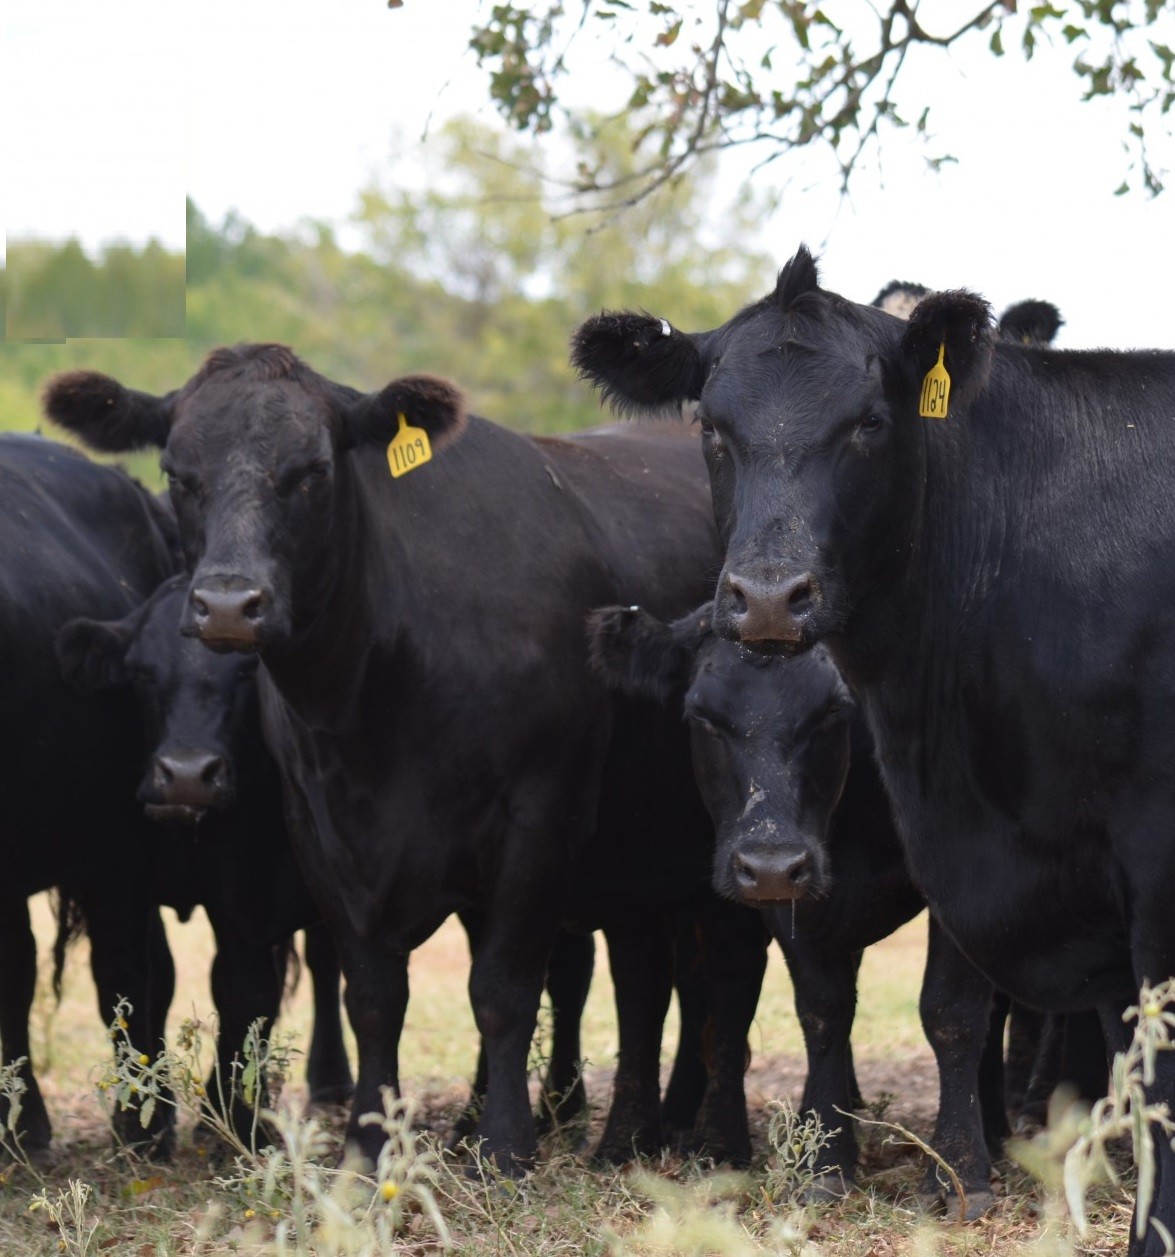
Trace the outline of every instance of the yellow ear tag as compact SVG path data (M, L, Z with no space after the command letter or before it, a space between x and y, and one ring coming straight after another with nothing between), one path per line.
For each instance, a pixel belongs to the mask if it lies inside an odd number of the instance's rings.
M921 417L945 419L948 414L948 405L951 380L944 364L945 342L941 342L936 363L928 372L923 381L920 398L919 413Z
M430 461L432 456L430 439L426 430L408 424L404 413L398 413L399 429L387 447L387 455L390 471L393 478L398 478Z

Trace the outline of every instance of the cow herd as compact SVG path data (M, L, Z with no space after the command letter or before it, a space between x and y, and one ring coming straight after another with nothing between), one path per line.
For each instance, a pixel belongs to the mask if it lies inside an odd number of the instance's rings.
M7 658L0 791L9 838L0 937L0 1035L5 1063L26 1055L35 961L26 897L52 885L88 931L102 1015L130 1000L129 1040L146 1054L158 1050L174 975L157 905L205 906L217 940L212 979L224 1068L252 1019L276 1017L282 982L273 953L304 927L317 999L308 1081L318 1099L352 1098L346 1140L373 1161L384 1134L361 1119L398 1080L410 952L457 913L471 941L469 994L481 1043L473 1103L458 1125L505 1174L522 1173L537 1153L526 1066L544 984L556 1010L549 1082L560 1118L583 1104L577 1031L592 965L590 932L604 934L615 986L619 1051L610 1112L596 1154L617 1162L668 1141L738 1164L752 1155L742 1074L770 936L787 957L810 1065L803 1103L837 1133L820 1154L818 1189L843 1192L857 1157L848 1110L860 1102L849 1048L860 953L929 904L932 918L921 1015L940 1070L941 1102L934 1138L977 1212L985 1207L1011 1097L1028 1087L1024 1033L1050 1044L1093 1018L1115 1048L1140 985L1175 975L1175 705L1175 495L1175 354L1054 351L1055 310L1030 302L993 324L988 305L970 293L908 293L908 320L821 289L814 260L801 248L769 294L714 330L686 335L661 316L613 311L588 320L572 337L572 363L618 411L694 421L628 424L562 438L528 438L470 414L457 388L433 376L405 376L368 395L322 377L282 345L217 349L186 384L155 397L90 371L57 376L44 392L47 416L98 451L158 447L170 489L162 500L56 442L0 438L6 548L0 564L0 629ZM683 1013L677 1063L664 1097L659 1082L662 1027L675 984ZM1160 1140L1155 1218L1175 1230L1175 1154ZM175 1137L161 1105L144 1135L131 1112L118 1133L166 1154ZM26 1063L25 1143L47 1144L50 1121ZM353 1085L339 1026L339 970L359 1058ZM1152 1097L1175 1101L1175 1061L1159 1055ZM1137 1254L1162 1251L1155 1227L1133 1241Z

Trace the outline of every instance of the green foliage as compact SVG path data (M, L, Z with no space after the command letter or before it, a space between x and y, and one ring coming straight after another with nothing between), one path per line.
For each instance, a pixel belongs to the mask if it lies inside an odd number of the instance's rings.
M353 225L364 247L347 251L328 227L310 223L283 234L264 234L234 214L214 225L189 201L185 338L70 339L56 343L0 342L0 429L32 431L40 427L39 391L48 377L65 369L93 367L147 392L166 392L188 379L208 350L242 340L286 342L323 374L363 389L376 389L397 375L424 370L452 378L465 389L476 411L516 429L542 434L577 429L602 421L597 401L567 365L567 340L576 323L606 303L672 309L682 325L711 326L764 285L773 265L765 256L705 243L705 198L700 180L680 180L621 220L558 218L558 185L526 165L530 155L522 145L467 120L452 121L437 135L422 191L408 187L398 166L361 193ZM584 123L596 132L595 151L619 176L632 165L631 136L623 127ZM729 209L728 239L749 234L756 208L744 198ZM153 455L122 461L154 488L160 484ZM77 264L77 246L63 245L47 262Z
M488 73L490 98L513 128L533 135L551 130L561 111L560 95L574 66L573 44L594 37L626 74L630 85L613 116L637 118L640 159L637 175L616 180L583 143L578 191L586 204L626 204L647 195L715 149L755 143L774 157L815 146L831 149L846 188L861 154L887 130L904 129L900 96L908 53L918 46L940 51L972 43L1002 57L1007 34L1029 59L1042 41L1074 47L1073 68L1086 98L1115 94L1127 100L1130 180L1153 195L1161 190L1163 171L1151 160L1152 141L1170 134L1169 113L1175 98L1170 48L1153 37L1170 28L1170 9L1162 0L1079 0L1022 6L1003 0L972 0L964 5L938 6L934 19L922 19L918 5L899 0L873 6L838 6L844 28L835 24L819 0L721 0L705 7L657 0L619 4L612 0L584 0L579 6L550 0L538 5L495 4L473 27L469 44ZM935 167L948 157L927 155Z
M6 281L6 337L15 340L58 340L70 337L182 337L184 333L184 264L182 256L167 251L154 239L140 249L121 243L110 244L92 261L75 238L56 244L41 240L19 239L8 242Z

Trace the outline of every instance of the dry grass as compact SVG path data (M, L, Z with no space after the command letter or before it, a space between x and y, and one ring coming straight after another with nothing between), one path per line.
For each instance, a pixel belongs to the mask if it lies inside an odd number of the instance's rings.
M1007 1195L993 1215L976 1224L956 1228L924 1217L913 1198L923 1169L915 1153L886 1142L884 1131L863 1128L863 1187L841 1203L794 1215L786 1202L771 1196L765 1167L767 1102L786 1095L796 1102L803 1079L802 1047L783 961L773 952L752 1040L754 1059L747 1083L760 1162L723 1203L698 1195L706 1167L668 1157L650 1168L659 1178L591 1168L582 1156L551 1148L541 1168L518 1189L442 1170L435 1193L456 1253L526 1254L633 1252L802 1253L807 1257L873 1257L937 1251L953 1255L1018 1252L1024 1243L1040 1239L1039 1199L1024 1173L1007 1166ZM54 1012L46 995L37 1000L35 1050L58 1144L52 1163L40 1169L52 1199L71 1179L89 1186L81 1231L58 1227L44 1209L28 1212L29 1199L41 1184L20 1166L8 1169L0 1194L0 1253L39 1256L64 1252L150 1254L270 1251L285 1208L269 1209L253 1188L223 1185L181 1132L181 1151L173 1164L162 1168L137 1164L112 1151L94 1083L108 1059L109 1042L98 1017L84 941L70 955L62 1006ZM920 1034L916 1007L926 938L921 919L866 954L854 1053L867 1099L891 1096L885 1116L927 1138L938 1098L933 1059ZM465 990L469 956L460 927L452 921L412 957L412 993L401 1058L406 1091L423 1102L420 1123L443 1132L464 1101L476 1045ZM602 947L583 1031L595 1134L605 1107L616 1043L605 954ZM173 1022L211 1010L207 976L212 941L202 917L186 925L167 921L178 970ZM1129 1200L1109 1191L1094 1202L1092 1234L1082 1252L1122 1251L1129 1219ZM412 1214L395 1250L418 1255L438 1248L436 1234L424 1214ZM283 1023L304 1044L309 1026L309 986L305 979L284 1014ZM52 933L46 905L39 901L34 915L39 937L46 945ZM287 1091L296 1102L303 1093L300 1063ZM666 1032L666 1067L676 1032L672 1024ZM1033 1252L1071 1251L1036 1242ZM319 1245L302 1251L344 1251Z

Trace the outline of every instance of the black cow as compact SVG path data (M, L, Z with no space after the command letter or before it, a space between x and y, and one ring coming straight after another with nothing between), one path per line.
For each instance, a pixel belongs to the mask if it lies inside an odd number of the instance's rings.
M526 1088L526 1061L548 951L600 813L600 778L611 735L611 699L588 665L583 625L588 610L605 603L638 601L667 616L697 605L713 572L718 548L697 444L663 432L608 432L578 441L528 439L468 415L455 387L432 377L408 377L367 396L324 379L279 345L217 350L187 385L159 399L88 372L60 376L46 392L51 417L105 448L160 444L193 578L183 629L217 650L258 651L265 739L279 761L297 855L340 948L361 1065L347 1138L374 1159L383 1135L357 1119L379 1106L379 1087L398 1084L398 1042L408 995L407 956L454 910L482 915L469 992L487 1053L487 1095L477 1132L506 1171L525 1165L536 1147Z
M1159 352L1059 351L996 341L987 302L967 292L937 293L922 302L907 325L820 289L814 259L803 249L782 269L775 291L714 331L687 336L643 315L604 316L579 330L576 353L580 368L629 408L667 407L695 399L716 501L730 541L716 597L715 628L764 649L795 653L823 640L864 706L911 869L937 915L966 954L1001 987L1030 1006L1064 1011L1101 1007L1110 1043L1121 1038L1120 1011L1140 987L1175 975L1175 865L1169 833L1175 817L1175 620L1175 494L1175 354ZM1175 1152L1159 1139L1156 1219L1175 1230ZM1175 1105L1175 1057L1161 1052L1149 1096ZM1131 1251L1159 1252L1159 1232L1152 1227Z
M825 1189L842 1191L841 1174L851 1179L858 1151L848 1111L859 1104L850 1047L860 953L921 912L925 902L909 876L863 719L837 670L822 649L794 659L760 655L713 635L710 603L670 625L636 608L604 608L592 618L593 658L612 686L651 696L683 713L689 725L695 776L717 831L712 884L726 899L764 906L764 916L787 961L808 1057L808 1073L800 1108L817 1113L826 1130L838 1132L824 1148L818 1165ZM923 1025L940 1069L940 1104L933 1144L960 1175L972 1217L991 1205L989 1148L998 1155L1006 1126L998 1074L1002 1035L987 1044L990 987L933 923L921 1004ZM931 1165L925 1190L940 1191ZM980 1087L981 1062L989 1075Z
M185 918L197 904L203 904L217 944L210 978L219 1024L216 1068L205 1090L231 1098L229 1117L242 1132L248 1132L252 1114L233 1085L232 1065L251 1023L260 1018L271 1027L280 1003L286 957L284 944L295 930L306 928L306 962L313 978L315 1018L307 1065L310 1100L323 1104L349 1100L353 1086L342 1035L337 954L293 858L285 828L278 772L261 739L254 657L214 655L178 631L187 594L188 576L178 575L165 582L141 606L119 620L75 619L63 626L55 643L64 676L85 693L129 691L141 714L144 747L137 796L146 816L167 828L154 835L157 901L174 907Z
M127 695L82 696L60 676L53 637L65 621L80 615L122 617L175 569L174 530L165 512L123 472L94 464L67 447L33 436L0 436L0 660L0 808L4 837L4 889L0 902L0 1027L4 1064L29 1055L28 1018L35 983L36 951L28 917L27 896L55 885L81 905L88 924L100 1015L108 1023L121 996L132 1004L127 1033L137 1051L152 1054L158 1049L175 976L152 890L150 851L155 836L135 805L134 788L143 749L140 722ZM146 1132L132 1109L115 1115L118 1137L167 1153L174 1127L168 1105L159 1105ZM43 1149L51 1137L50 1121L28 1063L21 1070L27 1089L18 1130L28 1151Z

